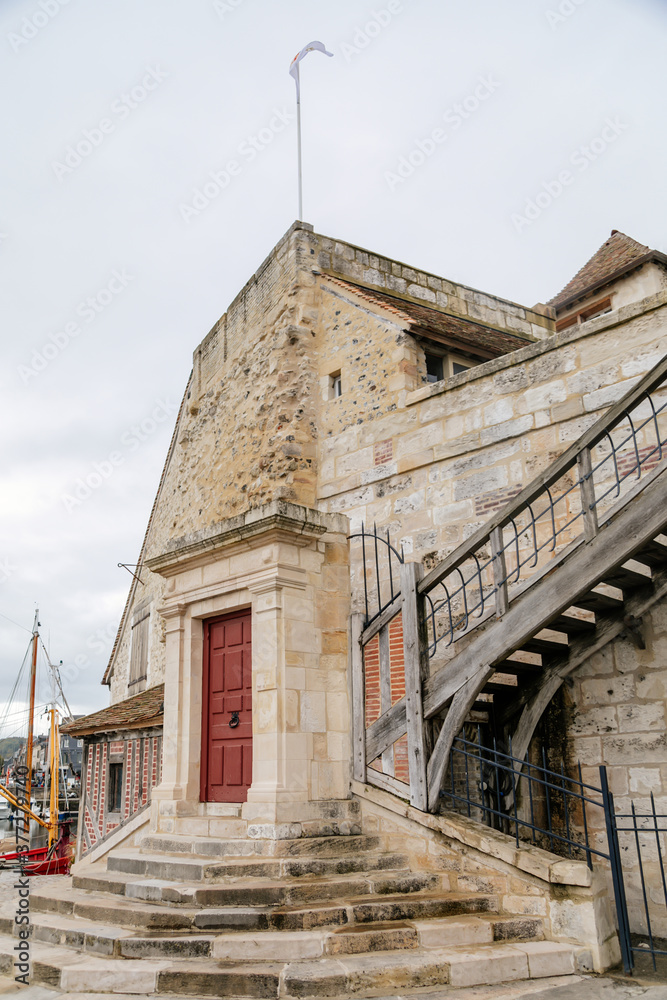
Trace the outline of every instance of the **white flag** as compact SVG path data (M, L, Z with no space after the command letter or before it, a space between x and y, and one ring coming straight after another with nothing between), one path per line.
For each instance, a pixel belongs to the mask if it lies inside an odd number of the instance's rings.
M297 102L300 98L300 86L298 65L303 58L311 51L318 51L332 58L334 53L327 51L323 43L319 41L313 41L307 45L295 56L290 65L289 73L295 80L297 91Z

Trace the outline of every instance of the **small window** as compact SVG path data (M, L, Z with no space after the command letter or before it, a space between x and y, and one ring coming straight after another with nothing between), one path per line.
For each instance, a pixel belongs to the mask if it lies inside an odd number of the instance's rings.
M330 373L329 378L328 394L327 398L332 399L339 398L342 394L342 384L341 371Z
M426 358L427 380L428 383L434 383L443 380L444 376L443 365L443 357L441 356L426 353L425 358Z
M452 374L455 375L469 370L473 366L462 364L456 361L452 361Z
M121 812L122 804L123 771L123 763L109 763L109 781L108 804L108 811L112 813L117 813Z

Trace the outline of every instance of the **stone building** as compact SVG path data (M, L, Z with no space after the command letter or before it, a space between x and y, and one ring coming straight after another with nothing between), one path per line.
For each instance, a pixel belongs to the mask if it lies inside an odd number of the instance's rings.
M69 725L66 731L86 741L79 870L128 854L118 871L154 874L168 869L127 860L151 849L178 852L195 837L198 854L260 854L280 856L280 846L375 835L393 850L406 844L412 871L436 869L454 892L489 890L499 894L501 912L543 921L544 946L498 967L508 979L608 965L616 956L604 882L531 846L517 850L497 831L482 837L475 821L415 806L406 736L372 762L379 775L352 770L359 710L368 728L406 695L402 618L387 628L391 680L382 692L380 639L366 649L365 706L351 680L350 624L393 583L364 550L370 525L385 533L402 560L430 572L524 490L664 357L667 347L667 258L616 231L553 301L527 308L321 235L295 222L196 349L190 375L104 683L110 687L111 707ZM665 724L667 621L664 602L656 599L637 636L634 620L600 651L584 658L546 706L537 736L560 726L567 761L580 759L585 774L606 761L616 795L667 795L667 731ZM521 673L502 681L497 670L495 688L474 693L460 720L491 717L494 703L506 713L524 682ZM660 466L641 439L649 469Z

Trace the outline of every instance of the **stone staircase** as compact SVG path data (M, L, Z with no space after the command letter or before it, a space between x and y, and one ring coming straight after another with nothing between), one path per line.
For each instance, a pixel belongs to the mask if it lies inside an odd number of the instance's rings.
M351 833L280 840L189 836L182 833L145 835L138 848L114 849L104 862L80 866L72 879L41 889L37 878L31 883L32 980L64 990L152 995L260 997L331 997L395 991L446 984L455 987L571 974L574 970L573 947L546 940L542 918L502 912L499 896L491 892L458 891L434 855L431 871L412 871L406 854L386 850L381 837ZM0 916L0 961L5 972L14 960L13 913ZM228 831L241 834L242 823L231 819Z

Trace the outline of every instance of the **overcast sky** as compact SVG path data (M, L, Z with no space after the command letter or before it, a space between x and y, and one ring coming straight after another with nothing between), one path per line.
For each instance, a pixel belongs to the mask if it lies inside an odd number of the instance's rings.
M297 215L294 86L287 69L293 55L311 39L322 39L335 58L312 53L301 66L304 149L304 216L318 230L526 305L548 300L616 228L667 252L665 198L666 0L335 0L0 0L0 85L4 98L0 249L2 323L0 517L0 703L7 698L24 654L36 604L52 659L65 661L65 690L75 712L92 711L108 703L108 690L99 684L131 578L116 563L135 563L194 349ZM100 483L85 497L80 481L96 472Z

